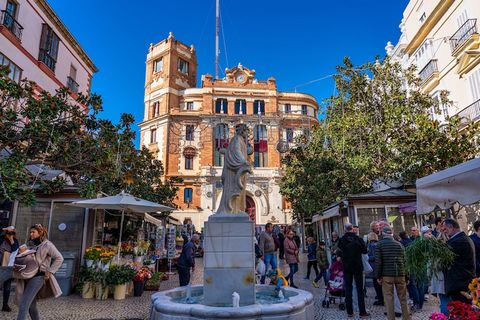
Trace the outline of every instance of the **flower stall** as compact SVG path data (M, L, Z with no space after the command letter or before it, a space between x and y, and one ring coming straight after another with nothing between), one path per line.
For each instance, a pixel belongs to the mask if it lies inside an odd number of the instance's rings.
M438 312L433 313L430 317L431 320L476 320L480 319L480 278L474 278L468 287L469 292L462 292L463 295L468 299L472 301L471 304L464 303L459 301L453 301L449 302L447 307L448 311L448 316Z

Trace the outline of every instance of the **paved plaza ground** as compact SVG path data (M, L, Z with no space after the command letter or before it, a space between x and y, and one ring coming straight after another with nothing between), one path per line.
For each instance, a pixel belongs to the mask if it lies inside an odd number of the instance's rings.
M42 320L65 320L69 319L76 320L113 320L126 319L133 320L148 319L150 304L150 296L155 292L145 291L142 297L129 297L125 300L121 301L115 301L111 298L105 301L89 300L82 299L77 295L73 295L56 299L51 299L39 302L39 308ZM303 280L303 278L306 274L306 267L305 254L301 258L300 270L296 276L296 284L302 289L308 290L314 294L316 315L314 320L335 319L346 319L346 312L338 310L338 306L334 305L327 309L322 307L322 302L325 291L323 285L318 289L312 286L311 281ZM428 319L430 314L438 309L438 300L431 295L425 304L423 312L414 314L412 320L423 320ZM368 309L372 314L371 319L385 319L384 312L384 307L377 307L372 305L374 296L373 288L368 288L367 299L366 304ZM202 284L203 280L203 271L201 258L197 260L197 269L193 272L192 284ZM178 279L175 274L167 281L162 282L160 289L165 290L178 286ZM10 320L16 318L16 307L14 307L14 311L10 313L0 312L0 319ZM282 263L281 265L286 275L289 266Z

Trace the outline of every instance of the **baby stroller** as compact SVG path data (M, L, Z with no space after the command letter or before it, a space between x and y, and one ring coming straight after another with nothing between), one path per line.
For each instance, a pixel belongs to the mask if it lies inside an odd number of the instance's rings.
M345 294L344 290L343 267L341 261L335 261L332 265L329 271L329 280L327 285L325 289L325 295L322 304L322 308L329 308L330 304L336 304L336 299L339 299L339 303L338 305L339 309L343 311L346 307L344 301Z

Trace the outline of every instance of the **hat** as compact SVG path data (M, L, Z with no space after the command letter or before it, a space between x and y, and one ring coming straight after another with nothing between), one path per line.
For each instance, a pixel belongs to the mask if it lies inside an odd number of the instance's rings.
M16 230L14 226L9 226L5 228L2 228L3 231L15 231Z
M421 229L421 233L423 234L428 232L431 231L430 227L426 226L423 226Z
M382 231L382 234L387 235L393 235L392 229L388 226L385 226Z
M319 241L319 245L325 245L326 244L325 241Z

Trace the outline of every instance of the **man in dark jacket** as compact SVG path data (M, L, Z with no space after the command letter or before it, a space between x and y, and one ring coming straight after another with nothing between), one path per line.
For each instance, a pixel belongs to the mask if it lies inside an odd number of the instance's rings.
M345 234L340 238L338 247L342 252L344 272L345 297L346 307L348 317L353 317L353 306L352 301L353 279L355 281L358 299L358 304L360 313L360 317L366 317L370 315L366 311L364 298L363 277L363 269L362 254L366 254L368 251L365 242L357 235L353 231L353 225L348 222L345 226Z
M480 277L480 220L478 220L474 222L473 226L474 232L470 237L474 244L475 249L476 265L476 277Z
M447 242L447 244L455 254L454 262L446 272L445 283L445 292L452 300L470 303L470 301L460 292L468 292L468 286L469 284L475 276L475 250L472 241L460 228L458 222L453 219L446 219L444 222L445 231L450 238Z
M190 269L195 266L195 255L196 247L200 244L200 239L198 234L194 234L189 242L188 242L183 246L182 251L177 263L177 270L178 268L180 286L185 286L189 284L190 280Z
M375 278L382 287L384 297L384 301L387 311L387 318L390 320L395 320L394 295L394 288L395 288L401 305L402 313L402 319L406 320L410 319L407 301L406 291L405 270L405 251L401 243L398 242L393 239L393 233L391 227L384 227L382 232L383 238L375 247L375 266L374 270L375 274Z

